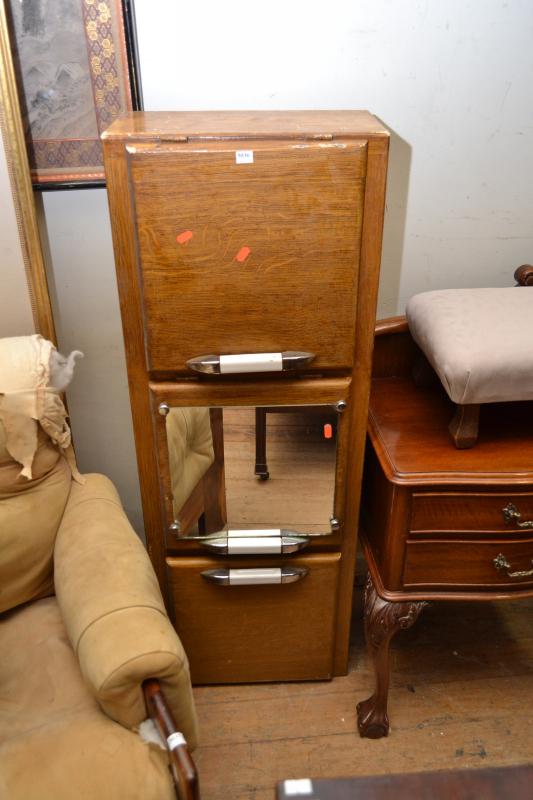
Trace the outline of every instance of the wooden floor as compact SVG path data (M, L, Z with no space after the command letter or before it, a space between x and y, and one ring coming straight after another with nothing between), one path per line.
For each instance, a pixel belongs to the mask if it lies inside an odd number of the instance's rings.
M372 693L373 678L363 645L361 609L362 589L357 589L349 676L318 683L196 687L195 695L201 726L201 745L195 755L200 773L203 800L273 800L276 781L287 778L345 776L533 763L533 601L482 604L454 603L433 604L424 611L413 629L400 633L393 644L393 664L389 708L391 732L388 738L375 741L359 738L356 726L355 703Z

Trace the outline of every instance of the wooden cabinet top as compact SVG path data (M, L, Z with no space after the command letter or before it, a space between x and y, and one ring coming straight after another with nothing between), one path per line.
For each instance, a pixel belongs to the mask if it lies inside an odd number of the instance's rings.
M381 122L367 111L347 110L312 110L308 111L217 111L135 112L116 120L102 135L102 139L150 139L162 137L179 140L186 137L211 138L227 137L244 138L330 138L337 137L360 138L389 138L389 133Z
M407 377L375 378L372 383L369 417L369 433L381 463L390 481L400 484L466 484L487 485L496 484L531 485L533 481L533 433L531 429L532 403L503 403L482 405L479 440L474 448L463 450L456 449L448 433L448 424L453 412L453 407L442 389L420 389Z

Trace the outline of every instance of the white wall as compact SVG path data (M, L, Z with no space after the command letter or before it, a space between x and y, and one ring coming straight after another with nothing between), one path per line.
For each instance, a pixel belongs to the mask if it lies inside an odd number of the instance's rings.
M408 298L415 292L431 288L509 284L513 267L533 258L533 99L533 3L529 0L381 0L273 0L256 4L238 0L221 3L160 3L156 14L152 0L136 0L145 109L304 108L369 108L394 132L390 164L390 186L380 309L381 316L402 311Z
M103 472L114 480L130 520L138 532L142 532L142 515L138 483L122 332L106 194L105 189L85 189L65 192L50 192L43 195L51 262L53 266L53 284L51 292L59 348L65 353L73 349L80 349L86 357L77 362L74 378L67 392L71 425L79 467L82 472Z
M527 0L300 0L253 3L236 0L178 3L173 0L135 0L144 97L146 110L265 108L368 108L391 128L392 138L379 316L402 313L406 300L415 292L433 288L511 284L513 267L533 259L533 104L530 99L533 76L533 2ZM59 309L59 338L64 348L81 347L87 355L69 399L81 467L103 469L117 482L133 517L140 514L125 385L125 374L105 194L101 191L50 193L44 197Z

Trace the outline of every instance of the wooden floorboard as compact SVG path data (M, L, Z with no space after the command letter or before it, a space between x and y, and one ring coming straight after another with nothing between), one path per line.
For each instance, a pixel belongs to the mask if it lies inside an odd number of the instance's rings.
M203 800L273 800L276 782L285 778L349 776L532 763L533 751L533 601L498 603L440 603L429 606L412 629L399 635L393 644L393 666L389 705L391 732L388 738L376 741L361 739L357 733L355 704L372 693L373 673L365 652L362 634L361 589L358 589L354 614L349 675L330 682L200 687L194 688L201 729L201 744L195 755L200 773Z

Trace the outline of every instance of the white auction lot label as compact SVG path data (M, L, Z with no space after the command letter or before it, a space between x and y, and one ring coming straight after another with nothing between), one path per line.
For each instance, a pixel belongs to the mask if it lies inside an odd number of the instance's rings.
M298 779L296 780L284 780L284 788L286 796L300 796L311 795L313 792L313 787L311 779Z
M237 164L254 163L254 150L238 150L235 155Z

